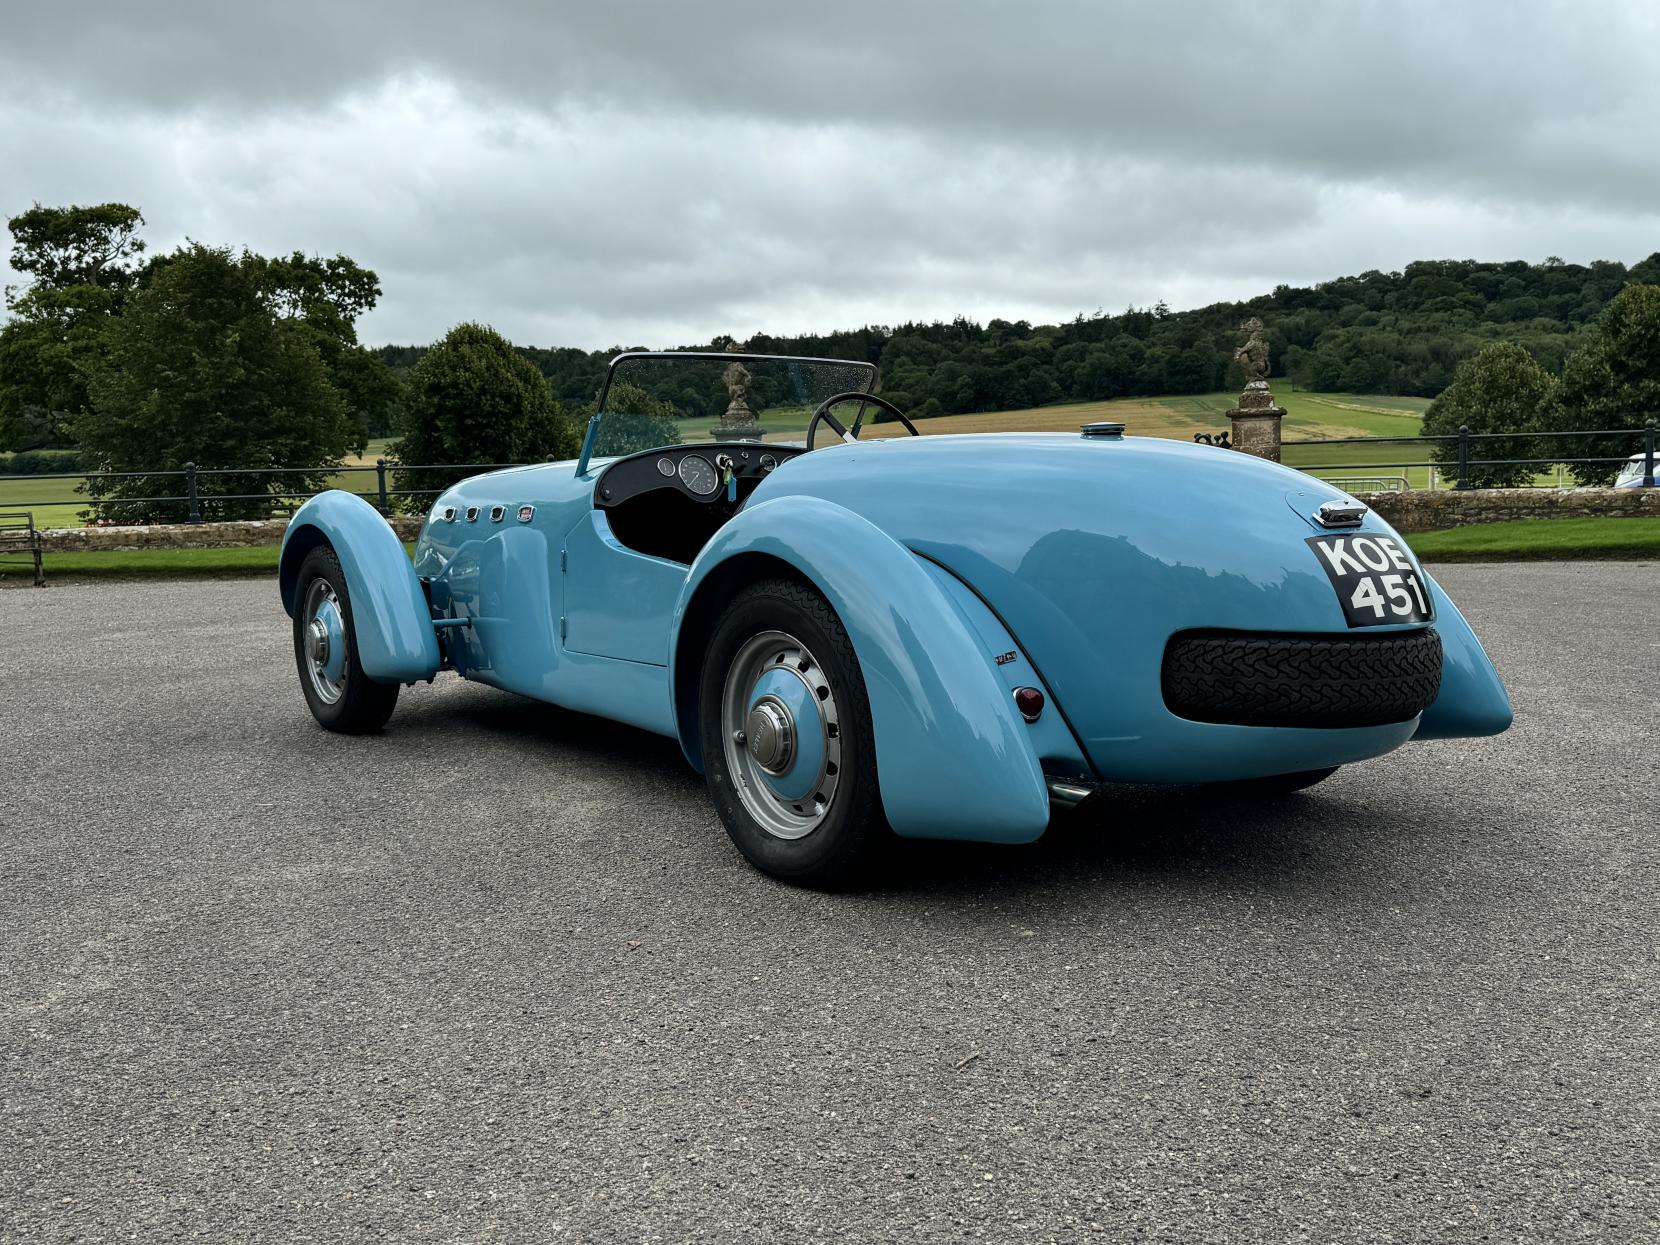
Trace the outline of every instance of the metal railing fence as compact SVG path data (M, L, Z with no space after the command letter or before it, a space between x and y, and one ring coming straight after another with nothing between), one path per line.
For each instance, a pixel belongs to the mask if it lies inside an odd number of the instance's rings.
M92 512L96 519L104 508L143 506L177 506L184 510L186 524L203 523L203 504L267 502L273 511L343 485L333 481L325 488L223 493L203 486L223 477L328 477L332 479L373 474L372 491L348 489L376 505L381 514L391 516L393 499L438 496L445 488L411 488L403 475L422 472L475 473L522 465L511 463L405 464L379 459L374 464L333 467L287 468L248 467L202 468L187 462L182 468L121 472L102 471L0 475L0 506L76 506ZM113 480L182 480L183 493L140 496L103 495L100 486ZM79 496L32 498L20 502L8 496L7 488L19 482L53 481L81 481Z
M28 509L49 506L75 506L93 513L95 522L106 508L168 506L181 508L186 523L203 523L203 507L224 503L267 503L270 512L297 503L326 490L314 488L222 493L211 489L212 482L229 477L329 477L329 488L340 487L339 478L372 475L370 490L348 489L371 501L383 515L391 516L394 499L438 496L444 488L410 488L410 474L426 472L475 473L522 465L509 463L401 464L378 458L373 465L297 468L236 467L203 469L190 462L178 469L122 472L78 472L0 475L0 509ZM1501 441L1536 443L1559 439L1611 437L1642 438L1643 487L1655 487L1656 421L1650 420L1641 428L1543 432L1474 433L1464 426L1456 434L1331 438L1283 442L1283 448L1455 444L1456 490L1470 490L1473 470L1494 467L1609 465L1626 463L1632 455L1580 456L1475 457L1482 443ZM1447 464L1428 456L1408 461L1298 462L1290 465L1308 473L1345 472L1334 483L1383 478L1380 473L1426 468L1434 472ZM182 493L138 496L104 496L100 487L113 480L181 480ZM78 496L21 498L15 494L18 482L52 481L79 481Z
M1453 458L1457 490L1472 489L1472 471L1477 468L1536 466L1542 468L1581 465L1623 465L1631 459L1632 453L1603 456L1472 457L1478 442L1506 441L1527 443L1580 438L1616 437L1627 439L1642 437L1643 472L1641 482L1643 487L1655 487L1657 421L1650 419L1641 428L1473 433L1466 425L1453 434L1337 438L1284 441L1281 448L1318 446L1423 444L1428 445L1457 445ZM1370 472L1444 466L1443 462L1431 457L1406 461L1323 462L1287 464L1312 474L1323 471Z

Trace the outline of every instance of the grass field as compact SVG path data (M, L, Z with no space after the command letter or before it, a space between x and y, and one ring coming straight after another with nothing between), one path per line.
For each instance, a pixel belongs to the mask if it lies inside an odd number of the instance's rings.
M1660 559L1660 518L1599 518L1516 521L1405 535L1405 539L1425 562L1587 559ZM110 577L208 577L275 575L279 547L270 546L254 548L51 553L43 559L49 581ZM22 569L21 562L9 558L0 564L0 582L10 585L26 584L32 572Z
M82 479L46 479L24 476L0 480L0 512L25 510L33 512L37 528L82 527L89 502L78 498L76 490ZM332 477L329 485L371 496L375 495L377 477L373 471L349 471ZM364 454L346 458L345 466L372 468L377 458L384 456L389 439L370 441ZM177 493L185 492L184 477L177 477ZM211 484L203 483L204 491L211 488Z
M377 438L369 441L362 455L348 456L345 460L346 466L358 466L373 467L378 459L386 456L393 438Z
M31 511L38 528L80 526L79 510L85 505L56 506L44 504L58 499L73 498L78 480L41 480L30 477L0 480L0 512Z
M1429 464L1429 449L1424 445L1296 447L1296 441L1350 437L1419 435L1428 398L1294 392L1275 396L1287 412L1281 431L1287 444L1282 456L1288 465L1339 464L1316 474L1335 480L1366 476L1405 477L1410 488L1428 488L1430 473L1427 465L1381 468L1366 465L1379 462ZM917 423L924 435L1016 431L1073 432L1083 423L1102 420L1123 421L1128 434L1190 441L1198 433L1218 433L1230 427L1225 413L1237 402L1237 393L1127 399L1009 411L939 417ZM884 436L904 435L903 428L891 423L877 425L869 435Z
M1299 441L1363 436L1409 436L1418 434L1428 399L1298 391L1275 394L1287 412L1282 431L1286 441L1283 460L1289 465L1335 464L1315 473L1340 482L1358 477L1403 477L1411 488L1430 486L1427 445L1337 446L1297 445ZM1105 419L1125 422L1129 434L1189 440L1198 432L1220 432L1229 425L1225 415L1238 396L1230 393L1125 399L943 417L918 422L923 435L1020 431L1073 432L1083 423ZM0 510L32 510L40 527L79 526L86 503L74 500L77 480L42 480L24 477L0 481ZM810 412L804 408L773 408L760 414L766 440L801 440ZM331 483L372 497L377 483L373 471L356 471L335 476ZM363 454L346 461L348 466L369 468L388 451L388 439L371 441ZM715 419L683 420L681 433L689 441L709 434ZM904 434L898 423L868 426L863 435L878 438ZM856 409L850 404L840 412L845 424ZM1555 483L1554 476L1541 475L1537 483ZM1380 462L1404 463L1408 466L1378 467Z
M945 416L917 422L923 434L1017 431L1076 431L1081 424L1103 419L1125 422L1128 434L1190 440L1198 432L1217 433L1229 427L1226 412L1237 402L1237 393L1118 399L1100 402L1057 405L1024 410ZM1295 392L1275 395L1287 412L1282 431L1286 439L1418 434L1428 399ZM879 436L904 435L898 424L881 424L872 431Z

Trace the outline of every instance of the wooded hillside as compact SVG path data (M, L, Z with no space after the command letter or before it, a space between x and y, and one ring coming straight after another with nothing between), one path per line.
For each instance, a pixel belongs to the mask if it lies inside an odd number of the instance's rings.
M1163 304L1043 326L1001 320L876 326L819 335L780 337L759 334L746 343L751 350L855 358L881 364L885 394L915 416L1014 409L1050 403L1157 394L1196 394L1234 387L1240 380L1231 360L1241 321L1253 315L1263 320L1272 346L1272 374L1296 387L1325 391L1434 396L1449 384L1457 364L1490 341L1516 341L1551 372L1557 372L1582 331L1627 282L1660 282L1659 251L1632 267L1613 260L1577 266L1550 257L1542 263L1429 260L1409 264L1402 272L1368 272L1307 287L1283 286L1248 301L1173 312ZM550 379L557 398L591 405L607 361L619 348L591 352L566 348L519 347ZM379 352L397 370L413 367L425 348L388 346ZM724 348L724 338L685 348Z

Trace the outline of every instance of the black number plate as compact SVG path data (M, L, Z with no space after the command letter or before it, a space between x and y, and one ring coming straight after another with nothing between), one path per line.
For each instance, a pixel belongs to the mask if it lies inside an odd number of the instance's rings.
M1307 540L1335 589L1349 628L1430 621L1434 616L1427 589L1401 544L1391 536L1371 533L1312 537Z

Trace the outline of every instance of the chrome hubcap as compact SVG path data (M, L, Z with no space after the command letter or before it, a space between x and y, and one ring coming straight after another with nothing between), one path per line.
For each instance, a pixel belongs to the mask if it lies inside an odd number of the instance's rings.
M320 620L314 619L306 627L306 651L310 660L320 666L326 662L329 654L329 641L326 627Z
M347 675L343 613L335 590L325 579L314 579L308 586L303 606L302 648L308 677L315 695L324 703L333 705L344 695Z
M817 828L832 807L839 781L841 758L840 724L835 696L824 671L806 645L784 632L770 631L758 634L739 648L726 675L721 708L725 758L737 794L752 818L772 836L789 840L803 838Z
M761 698L750 712L746 725L747 747L749 754L761 768L775 775L787 773L795 754L794 721L787 706L775 696L767 695Z

